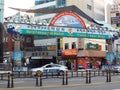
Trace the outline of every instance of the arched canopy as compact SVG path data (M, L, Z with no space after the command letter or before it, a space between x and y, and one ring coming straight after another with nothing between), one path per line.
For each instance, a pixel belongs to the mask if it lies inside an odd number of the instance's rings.
M89 21L99 25L102 25L98 23L92 18L86 14L84 12L74 5L69 6L60 8L51 9L47 10L46 8L46 10L38 9L24 9L18 8L8 7L15 10L24 12L29 13L45 13L43 14L48 13L46 14L51 13L57 13L65 11L71 11L76 13L81 16L85 18Z

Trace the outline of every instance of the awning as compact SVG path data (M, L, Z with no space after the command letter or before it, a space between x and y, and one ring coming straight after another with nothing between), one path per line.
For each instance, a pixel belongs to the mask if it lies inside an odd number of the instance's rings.
M102 51L90 50L81 50L79 51L78 52L77 57L106 57L106 51Z
M48 57L42 56L32 56L31 59L52 59L54 57L50 56L46 56Z

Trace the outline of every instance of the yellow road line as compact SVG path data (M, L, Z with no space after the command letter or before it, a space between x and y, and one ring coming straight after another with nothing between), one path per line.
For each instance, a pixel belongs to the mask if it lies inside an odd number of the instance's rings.
M45 85L41 86L26 86L16 87L12 88L12 90L14 89L18 89L22 88L20 89L25 88L50 88L61 87L74 86L80 86L93 85L98 85L103 84L116 83L120 83L120 81L114 81L110 82L106 83L108 82L100 82L87 84L85 83L79 84L75 84L61 85L49 85L43 86ZM5 89L0 89L0 90L4 90ZM9 88L9 90L10 90L10 89Z

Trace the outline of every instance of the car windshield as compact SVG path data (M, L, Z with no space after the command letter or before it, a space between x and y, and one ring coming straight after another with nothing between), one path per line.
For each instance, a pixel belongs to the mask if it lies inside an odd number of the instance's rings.
M120 68L120 65L116 65L116 66L113 67L115 68Z

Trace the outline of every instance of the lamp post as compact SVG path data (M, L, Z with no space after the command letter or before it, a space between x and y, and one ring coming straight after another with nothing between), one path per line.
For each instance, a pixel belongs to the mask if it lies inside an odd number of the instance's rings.
M119 46L120 44L116 44L116 63L119 64L120 64L119 57L120 56L119 53Z

